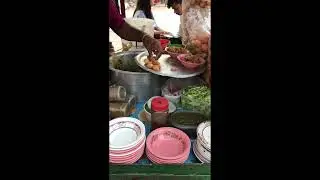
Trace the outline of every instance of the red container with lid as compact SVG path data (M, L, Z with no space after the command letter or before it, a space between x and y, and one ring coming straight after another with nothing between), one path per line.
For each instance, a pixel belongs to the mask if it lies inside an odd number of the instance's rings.
M161 46L163 49L163 50L170 44L170 40L166 39L159 39Z
M162 97L157 97L151 100L151 118L152 130L156 129L160 127L164 127L168 126L169 107L169 102L166 98Z

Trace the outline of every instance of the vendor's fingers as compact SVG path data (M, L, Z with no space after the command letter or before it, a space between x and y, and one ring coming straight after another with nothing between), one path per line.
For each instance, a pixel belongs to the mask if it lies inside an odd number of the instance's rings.
M148 55L149 53L148 58L149 58L153 56L153 55L152 51L148 49Z
M157 53L155 59L158 60L162 54L162 51L161 51Z

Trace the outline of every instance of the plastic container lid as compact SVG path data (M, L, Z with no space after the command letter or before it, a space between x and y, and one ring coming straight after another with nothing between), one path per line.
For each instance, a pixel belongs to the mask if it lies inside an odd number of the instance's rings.
M151 109L154 111L168 111L169 107L169 102L166 98L162 97L159 97L152 99L151 105Z

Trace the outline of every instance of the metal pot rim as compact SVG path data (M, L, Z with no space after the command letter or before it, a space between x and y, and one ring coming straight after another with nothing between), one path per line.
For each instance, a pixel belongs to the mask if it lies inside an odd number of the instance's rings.
M149 72L135 72L125 71L113 68L111 63L110 63L112 59L113 56L117 56L128 54L138 53L137 56L140 53L146 51L144 50L136 50L134 51L128 51L115 53L114 55L110 57L109 58L109 69L116 72L127 74L132 74L139 75L139 74L143 75L152 74Z
M109 66L109 69L113 71L122 73L127 74L133 74L140 75L138 74L145 75L150 74L152 73L146 72L137 72L123 71L118 69L112 68L114 67Z

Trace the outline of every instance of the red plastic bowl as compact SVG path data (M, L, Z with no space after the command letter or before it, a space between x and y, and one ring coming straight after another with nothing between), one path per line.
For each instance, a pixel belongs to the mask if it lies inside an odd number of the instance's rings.
M170 40L166 39L159 39L161 46L163 49L163 50L170 44Z
M146 147L150 153L157 157L161 159L168 160L175 160L183 158L189 155L190 151L191 143L189 137L182 131L178 129L170 127L163 127L157 129L153 131L148 135L146 143Z
M187 68L192 69L196 68L204 64L205 64L206 61L202 58L200 56L201 63L191 63L184 60L185 56L187 56L187 54L182 54L177 57L177 58L183 66Z

